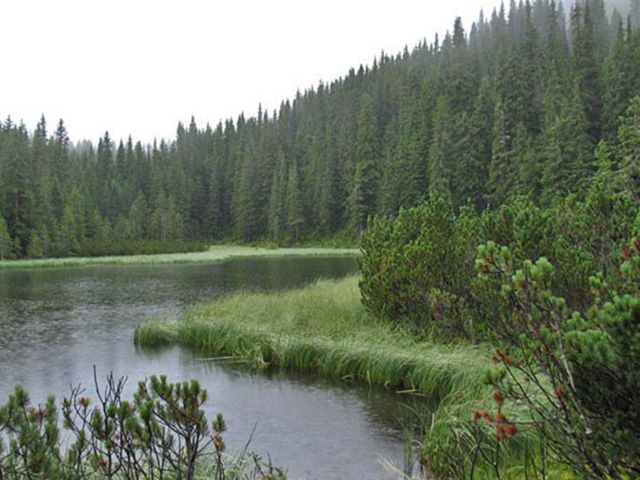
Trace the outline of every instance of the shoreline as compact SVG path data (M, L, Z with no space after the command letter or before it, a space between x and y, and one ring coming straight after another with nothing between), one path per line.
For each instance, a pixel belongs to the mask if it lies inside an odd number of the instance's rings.
M329 257L346 256L351 256L355 257L359 255L359 250L355 249L320 248L279 248L275 249L226 245L211 247L204 252L119 256L91 257L73 257L30 260L6 260L0 261L0 270L10 270L103 265L159 265L182 264L198 264L217 263L237 258L255 258L299 256L325 256Z
M300 289L275 293L238 293L212 302L198 303L191 307L177 320L152 319L137 327L134 340L140 347L151 347L175 344L220 356L231 357L256 369L280 369L319 374L329 378L351 379L402 391L413 390L416 394L429 396L439 400L452 396L459 397L461 390L469 397L486 390L481 377L490 360L489 350L485 347L462 344L445 344L416 340L409 333L386 322L375 319L366 313L359 300L358 276L352 276L339 280L321 280Z
M359 275L337 280L321 280L300 289L274 293L238 293L210 302L195 304L176 320L157 318L140 325L135 331L134 342L143 348L178 345L210 355L213 362L217 358L244 364L254 371L286 370L340 380L382 386L397 394L399 402L406 394L426 397L435 406L428 417L417 417L415 447L421 463L437 478L456 478L461 469L469 467L469 447L475 444L479 426L490 436L496 428L490 424L480 425L474 420L474 412L495 410L494 390L485 380L491 362L492 348L489 344L451 343L417 339L404 329L369 315L360 302ZM503 462L515 471L528 459L536 456L539 440L535 429L524 429L509 442L502 444ZM528 412L514 406L505 406L503 412L512 420L525 423L530 420ZM557 464L549 462L549 478L575 480L574 476ZM488 463L476 467L476 479L495 478L493 469ZM512 480L524 478L517 475L507 477Z
M174 345L195 349L209 355L244 364L252 370L287 370L330 378L381 386L395 392L400 400L407 393L426 397L435 406L430 417L420 419L422 435L417 445L423 462L444 478L458 468L462 445L474 440L473 412L491 408L493 391L483 380L491 357L489 345L449 344L414 339L410 333L389 323L370 316L360 302L357 275L338 280L322 280L301 289L276 293L239 293L212 302L196 304L175 320L153 319L136 328L134 342L143 348L150 348ZM517 464L536 440L530 433L523 433L507 448L509 461Z

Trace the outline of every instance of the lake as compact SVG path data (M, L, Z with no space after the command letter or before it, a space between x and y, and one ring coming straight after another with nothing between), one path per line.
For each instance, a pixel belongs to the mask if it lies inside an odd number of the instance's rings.
M175 318L187 307L197 301L214 299L239 290L274 291L299 287L321 278L338 278L356 272L355 259L347 257L239 259L215 264L129 266L92 266L68 268L0 271L0 399L4 402L17 383L28 388L34 402L42 402L49 393L59 397L68 393L71 385L82 384L92 397L94 364L101 378L112 371L116 376L127 376L130 393L137 381L154 374L166 374L171 382L197 378L210 393L206 408L210 420L219 411L225 415L229 429L225 436L230 454L240 451L255 429L249 449L263 456L270 455L274 463L287 469L292 478L319 479L396 479L380 465L382 457L402 467L404 446L403 419L412 417L410 410L399 397L382 389L277 372L257 373L237 365L226 365L205 359L206 355L179 347L145 351L133 345L134 328L152 316Z

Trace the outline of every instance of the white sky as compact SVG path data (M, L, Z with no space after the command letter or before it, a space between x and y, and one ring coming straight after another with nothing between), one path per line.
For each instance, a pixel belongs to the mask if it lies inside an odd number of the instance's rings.
M319 2L295 0L0 0L0 115L24 120L31 131L42 113L46 115L50 132L58 118L64 118L72 140L88 139L95 140L107 129L115 139L132 134L135 140L150 141L155 137L173 138L178 121L188 122L192 113L200 126L238 115L242 111L253 116L259 103L270 110L279 106L280 101L323 80L328 82L347 73L349 68L369 63L381 50L395 54L407 44L411 47L423 38L431 40L436 32L443 33L452 27L455 16L462 15L467 32L483 6L488 13L500 0L326 0Z

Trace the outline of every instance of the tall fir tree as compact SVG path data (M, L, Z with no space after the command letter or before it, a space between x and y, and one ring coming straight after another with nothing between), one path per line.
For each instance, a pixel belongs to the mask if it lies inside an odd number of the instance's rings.
M379 166L380 162L379 155L379 136L372 98L368 95L364 95L362 99L357 131L355 157L354 156L355 173L348 202L348 210L351 230L359 234L366 226L368 218L376 212L378 187L380 176Z
M602 100L601 77L597 59L597 53L595 41L594 23L591 13L590 1L583 5L578 4L574 6L572 17L573 39L574 43L572 57L574 74L580 90L589 126L589 134L593 148L600 137L601 129Z
M0 260L5 260L14 258L15 252L15 244L9 233L9 231L5 219L0 215Z
M450 164L454 147L452 133L452 121L450 109L447 98L443 96L439 98L434 116L434 126L433 135L428 158L428 170L429 192L430 194L439 196L451 201L450 169Z
M305 221L302 197L302 193L300 187L300 180L298 172L297 162L293 161L289 168L286 193L287 194L286 201L287 215L286 219L289 238L295 243L299 242L302 237Z

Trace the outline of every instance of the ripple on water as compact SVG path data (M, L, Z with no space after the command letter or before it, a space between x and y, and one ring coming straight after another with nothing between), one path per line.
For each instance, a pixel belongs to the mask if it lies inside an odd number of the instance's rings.
M132 343L134 327L152 316L176 317L185 306L200 300L208 300L242 289L269 291L296 287L321 278L340 277L355 272L355 260L348 258L273 258L269 259L244 259L209 265L105 266L75 268L0 272L0 398L5 399L18 382L27 387L35 401L43 401L48 394L65 395L72 384L92 385L92 366L96 365L98 372L129 376L129 393L137 381L155 373L166 373L172 381L198 378L211 395L207 407L210 418L219 411L224 413L229 426L227 441L231 451L239 451L255 429L251 449L263 455L271 454L275 464L286 466L294 477L330 479L359 478L391 478L377 462L382 455L400 464L403 450L402 432L395 419L401 415L402 407L394 397L380 390L334 383L324 380L278 374L258 374L236 367L201 361L198 355L178 347L152 351L138 349Z

